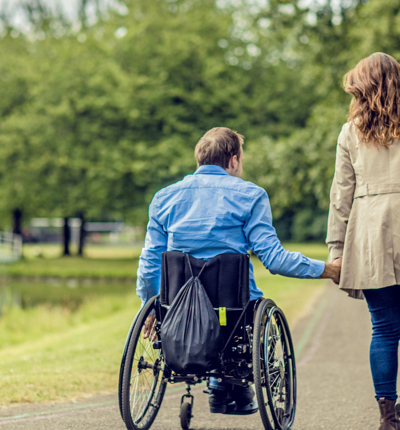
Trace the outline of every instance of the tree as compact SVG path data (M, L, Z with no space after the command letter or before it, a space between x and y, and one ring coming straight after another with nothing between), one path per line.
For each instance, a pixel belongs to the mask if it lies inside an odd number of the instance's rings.
M178 2L175 9L165 1L152 5L145 1L134 3L130 14L124 17L115 16L107 22L101 22L76 36L72 35L58 39L51 36L28 43L29 60L34 67L38 78L32 82L32 96L23 109L10 116L9 124L4 136L4 153L10 145L12 137L25 143L33 152L28 154L24 148L16 148L15 159L29 158L24 169L27 173L22 187L26 192L34 182L40 189L36 213L65 217L79 215L83 218L120 217L139 223L145 222L148 203L156 190L181 177L195 168L193 153L195 143L207 128L223 123L234 128L246 99L245 89L248 84L242 69L233 67L225 62L224 53L217 41L227 34L231 20L230 16L216 10L211 2L193 2L190 9L184 8L186 2ZM124 28L129 32L123 39L119 36ZM15 172L21 174L22 170L17 166Z
M0 52L0 74L2 78L2 97L0 101L0 116L2 120L0 124L0 175L1 190L0 211L3 215L7 212L13 214L13 229L15 233L21 234L22 219L24 215L32 215L39 206L41 199L37 175L40 168L32 156L35 152L35 143L30 140L30 134L36 129L41 127L34 117L26 117L24 113L33 99L34 85L38 78L32 59L25 43L19 39L13 39L8 36L2 39L2 48Z
M5 97L0 100L0 162L3 167L0 171L0 212L14 212L17 226L20 214L81 218L83 238L85 219L122 219L137 224L146 223L148 204L156 191L196 169L193 152L197 140L212 126L228 126L246 135L246 178L264 186L270 195L277 225L283 227L287 238L322 239L334 164L336 140L346 116L349 99L340 87L343 74L363 57L376 50L385 50L396 56L399 50L397 24L400 15L395 1L385 0L379 3L350 0L338 2L311 2L305 7L295 0L262 2L244 1L234 3L209 0L127 0L106 14L98 7L96 23L89 15L90 0L81 2L81 13L74 24L54 9L48 10L37 0L27 8L33 30L24 36L15 37L11 24L6 24L8 35L1 40L0 65Z
M284 3L276 1L270 3L268 8L257 15L257 21L266 20L270 23L266 30L260 30L259 46L277 66L291 69L286 74L297 77L299 97L292 89L295 85L285 87L299 104L290 104L293 118L297 118L296 125L286 137L282 132L278 136L269 135L250 143L247 159L249 169L248 178L264 186L269 192L279 234L282 238L300 240L308 239L319 240L324 239L326 230L326 219L329 200L329 191L333 175L336 143L342 124L346 121L349 99L341 88L342 77L348 70L354 56L354 45L356 38L353 30L365 5L362 1L317 4L310 2L306 8L300 8L298 2L290 1ZM286 85L291 81L287 79L282 84Z

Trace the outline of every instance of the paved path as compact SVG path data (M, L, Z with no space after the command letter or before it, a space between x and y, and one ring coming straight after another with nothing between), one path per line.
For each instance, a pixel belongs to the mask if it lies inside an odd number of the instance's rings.
M298 383L298 398L296 418L293 430L376 430L378 426L378 410L374 397L368 362L369 339L371 330L369 316L365 302L347 298L345 293L337 291L333 284L327 287L302 319L292 329L297 355ZM125 428L119 414L116 394L105 396L97 396L80 402L63 404L18 406L0 410L0 429L15 430L25 429L34 430L62 430L66 429L87 430L124 430ZM191 428L196 430L211 429L263 429L259 414L243 417L209 414L207 404L207 397L199 387L192 391L195 396L194 415ZM179 421L180 387L169 386L158 416L151 429L157 430L180 429Z

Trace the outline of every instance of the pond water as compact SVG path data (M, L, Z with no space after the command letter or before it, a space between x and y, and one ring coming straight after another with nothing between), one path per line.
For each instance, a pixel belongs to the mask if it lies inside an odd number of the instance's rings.
M135 288L134 282L130 283L106 282L81 282L77 279L41 281L33 280L13 280L9 278L0 278L0 315L5 308L18 307L24 309L33 307L44 304L58 306L74 311L84 302L107 296L123 296L133 292Z

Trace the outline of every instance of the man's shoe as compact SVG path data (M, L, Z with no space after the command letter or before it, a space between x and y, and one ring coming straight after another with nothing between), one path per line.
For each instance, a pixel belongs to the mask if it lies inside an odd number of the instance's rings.
M241 408L249 404L254 400L255 394L251 386L245 387L237 386L237 385L233 387L232 394L232 400L234 400L235 401L238 408Z
M240 415L248 415L256 413L258 410L258 403L255 399L253 401L239 408L236 403L237 402L232 402L227 405L227 408L225 414Z
M223 390L211 389L210 391L209 398L209 402L210 412L213 413L226 413L227 409L228 401L228 394L227 390L221 391Z
M254 400L255 393L251 387L246 387L234 386L232 390L231 395L233 402L229 403L226 410L225 414L244 415L252 414L258 411L258 404L256 400Z

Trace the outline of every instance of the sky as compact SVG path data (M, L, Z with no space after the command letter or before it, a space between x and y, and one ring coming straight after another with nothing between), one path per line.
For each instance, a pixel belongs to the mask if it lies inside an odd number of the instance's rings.
M65 17L69 17L73 21L77 14L78 6L81 0L40 0L55 10L61 8ZM337 9L338 17L337 17L340 22L340 5L349 6L354 3L354 0L299 0L299 7L320 7L328 2L330 3L334 11ZM122 5L118 0L97 0L103 10L106 10L110 6L123 14L127 13L126 6ZM13 25L21 31L24 32L29 31L29 26L23 13L19 12L15 12L13 15ZM8 11L13 11L18 10L18 5L22 2L28 2L31 0L0 0L0 13L5 10ZM249 6L253 5L255 7L264 7L268 2L268 0L246 0ZM87 8L88 24L94 24L96 21L96 16L93 6L91 10ZM233 4L238 3L242 3L243 0L216 0L218 4L222 6L228 3Z
M0 0L0 12L12 12L14 26L23 31L27 29L27 23L23 12L18 12L18 6L23 2L27 2L30 0ZM45 4L56 11L60 9L62 10L64 15L73 21L77 15L78 5L80 4L80 0L40 0ZM110 6L121 10L122 7L117 0L97 0L103 10ZM94 8L92 8L92 14L90 9L86 11L88 16L95 20Z
M72 16L76 10L79 0L69 0L65 1L59 0L43 0L44 3L51 7L57 7L61 6L64 11L69 15ZM4 8L8 9L13 9L21 3L21 0L0 0L0 6L3 11Z
M27 25L26 20L23 13L18 11L18 7L22 0L0 0L0 11L3 12L12 13L12 21L13 25L23 31L25 30ZM61 6L62 9L66 16L71 17L72 20L76 13L77 8L78 0L70 0L66 1L54 0L43 0L48 6L56 8Z

